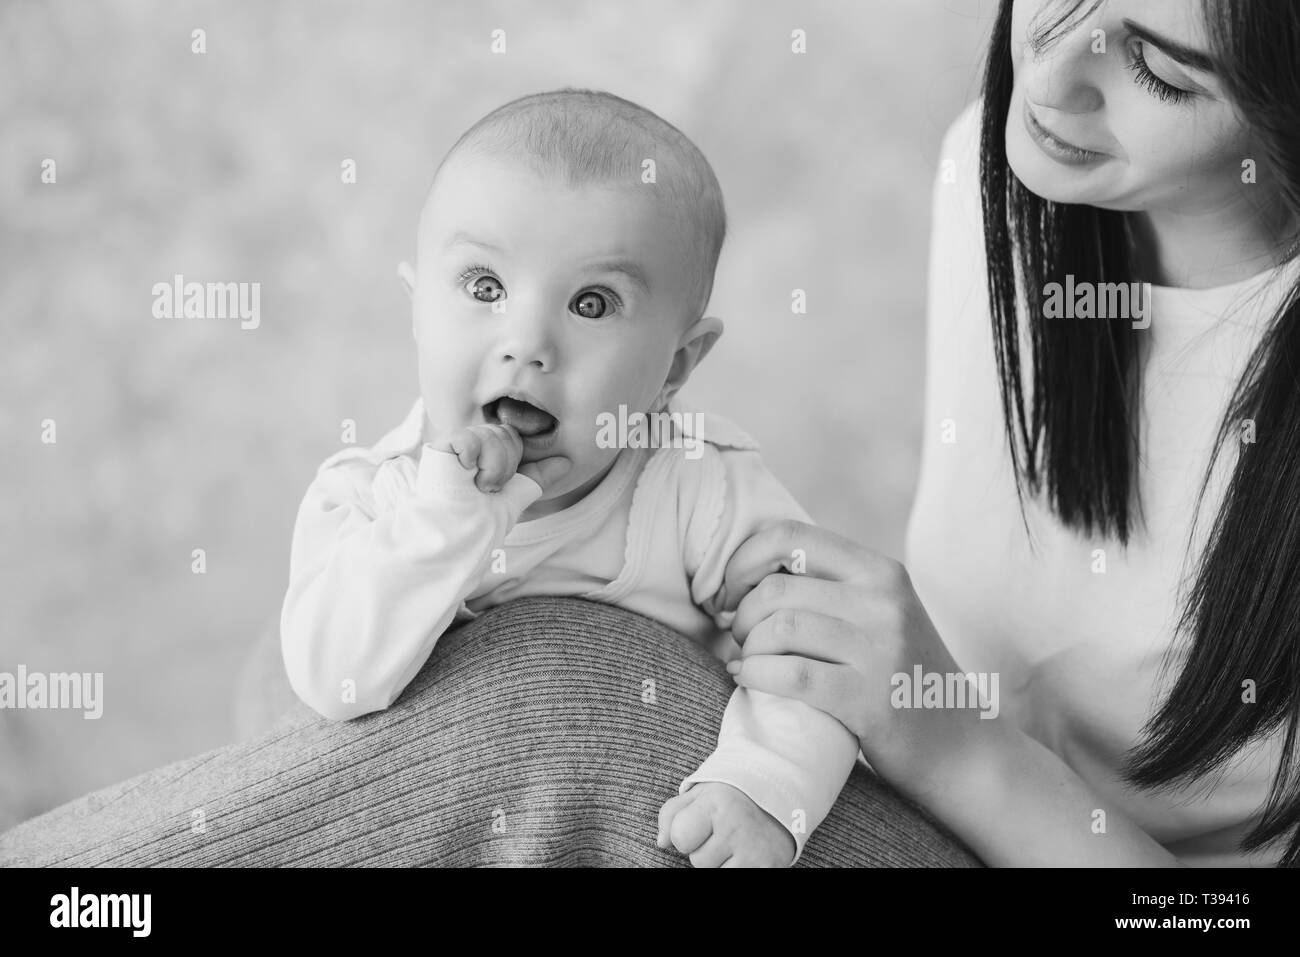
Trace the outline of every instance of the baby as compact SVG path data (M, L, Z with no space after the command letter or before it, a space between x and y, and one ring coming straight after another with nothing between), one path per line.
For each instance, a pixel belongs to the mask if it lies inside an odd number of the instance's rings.
M679 411L673 398L722 333L721 321L704 315L726 226L721 192L708 161L679 130L644 108L606 93L567 89L518 99L488 114L461 137L438 168L418 222L417 267L398 268L411 299L421 395L404 422L370 449L347 448L322 464L297 514L281 631L284 661L295 693L328 719L348 719L389 707L425 664L436 642L453 622L523 595L565 595L612 603L656 619L704 644L725 661L740 656L719 601L725 567L738 546L762 526L807 515L765 468L752 440L722 417ZM697 866L792 864L833 804L855 763L859 743L839 721L803 703L741 688L727 704L716 749L663 806L660 832ZM667 426L649 448L642 430L609 428L612 418L631 424L648 412Z

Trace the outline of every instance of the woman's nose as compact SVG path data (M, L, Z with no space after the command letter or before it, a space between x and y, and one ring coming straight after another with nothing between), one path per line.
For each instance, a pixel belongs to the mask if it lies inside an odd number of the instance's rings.
M1024 95L1035 105L1070 114L1082 114L1101 109L1105 98L1096 81L1104 54L1094 50L1093 26L1086 22L1052 38L1048 43L1027 43L1023 69L1025 73Z

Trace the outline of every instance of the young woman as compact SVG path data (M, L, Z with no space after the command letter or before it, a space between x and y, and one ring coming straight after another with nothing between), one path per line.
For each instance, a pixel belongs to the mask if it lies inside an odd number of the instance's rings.
M736 681L821 706L855 732L876 772L949 828L988 864L1295 863L1300 859L1296 737L1300 706L1300 322L1296 244L1300 228L1300 7L1271 0L1003 0L993 34L984 99L949 132L935 194L924 457L904 567L824 530L791 524L756 534L733 559L726 584L745 652ZM512 603L449 635L395 707L352 723L331 725L296 710L268 734L91 795L0 835L0 864L668 863L685 859L655 845L655 813L666 787L707 754L731 686L719 664L678 634L619 609L551 599ZM888 786L859 770L809 844L801 864L970 864L968 851ZM984 672L987 708L901 707L896 677ZM671 676L651 708L634 693L648 669ZM803 574L783 574L795 548L807 559ZM699 851L669 832L659 841L687 855Z
M874 769L945 822L989 864L1300 863L1296 728L1300 717L1300 319L1295 258L1300 227L1300 6L1235 0L1114 0L1080 3L1004 0L995 26L981 113L969 112L950 131L943 156L954 161L935 189L925 460L908 536L907 570L819 528L781 528L758 535L733 559L738 637L746 639L740 685L807 699L855 730ZM924 671L998 674L999 718L985 721L973 710L892 707L890 677ZM771 577L796 547L806 550L809 575ZM1104 300L1123 308L1115 282L1134 294L1121 315L1099 316ZM1077 309L1062 311L1061 291L1074 289Z

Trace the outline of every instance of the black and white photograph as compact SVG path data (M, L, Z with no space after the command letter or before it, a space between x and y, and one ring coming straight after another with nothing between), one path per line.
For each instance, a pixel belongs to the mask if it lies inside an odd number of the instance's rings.
M1300 865L1300 4L1289 0L265 0L6 0L0 7L0 462L0 863L12 876L59 868L58 891L23 923L147 938L167 908L101 876L194 871L629 868L885 869L977 893L988 878L913 874L936 869L1072 870L1080 888L1125 868L1131 884L1070 903L1115 937L1159 928L1219 934L1258 927L1242 872ZM1213 880L1132 872L1175 867L1218 869Z

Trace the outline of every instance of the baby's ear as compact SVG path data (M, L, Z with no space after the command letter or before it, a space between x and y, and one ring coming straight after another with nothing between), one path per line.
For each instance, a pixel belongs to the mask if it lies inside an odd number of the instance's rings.
M415 273L409 262L403 261L398 264L397 272L400 279L409 296L413 295L416 279Z
M697 321L683 334L676 352L661 394L661 401L665 405L681 387L685 385L694 370L704 358L722 334L724 327L722 320L716 317L706 316Z

